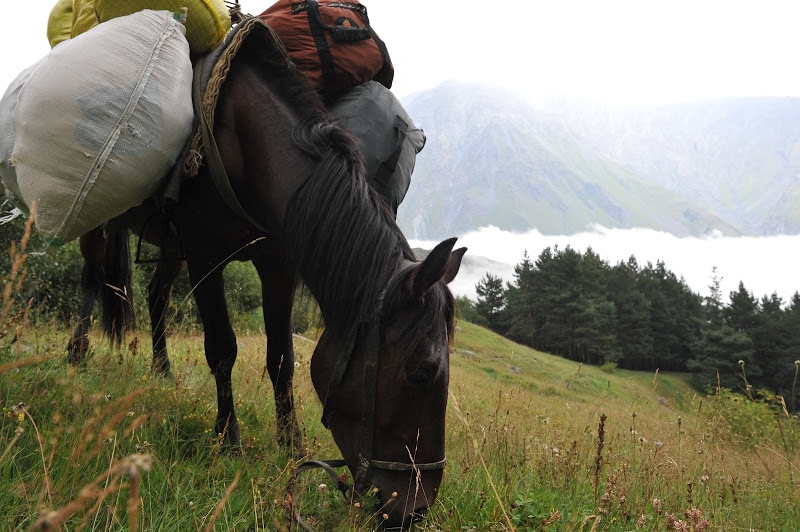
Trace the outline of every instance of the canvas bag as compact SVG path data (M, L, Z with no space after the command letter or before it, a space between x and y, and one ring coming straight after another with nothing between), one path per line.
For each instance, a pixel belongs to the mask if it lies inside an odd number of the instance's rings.
M144 10L163 10L180 13L184 7L188 8L186 23L186 35L192 54L202 54L210 52L220 44L231 27L231 21L229 12L223 0L70 0L69 8L72 19L71 37L75 37L104 22ZM60 0L51 14L51 19L66 16L62 13L67 7L67 0ZM54 28L60 26L57 22L52 22ZM51 47L56 45L51 37ZM60 6L62 11L56 12Z
M29 206L36 201L36 225L40 232L55 245L68 241L137 205L155 193L163 178L176 161L192 130L193 112L191 95L192 69L184 28L169 12L145 10L101 24L92 30L60 44L41 60L20 91L13 120L14 134L13 162L22 199Z
M329 0L310 0L299 2L292 0L279 0L259 16L275 30L298 68L309 80L318 92L328 100L353 87L371 80L376 81L391 89L394 71L386 46L370 26L366 8L356 0L341 2Z
M27 213L28 209L22 200L18 185L16 171L13 160L13 151L16 138L13 121L17 106L20 93L26 82L39 64L38 62L21 72L9 86L0 101L0 179L4 188L3 192L6 198L10 199L15 206Z
M352 132L360 141L360 150L364 158L367 181L384 198L395 214L409 187L417 155L423 149L426 139L424 132L416 127L400 102L389 89L373 80L355 87L344 94L330 106L331 113L338 119L339 123Z

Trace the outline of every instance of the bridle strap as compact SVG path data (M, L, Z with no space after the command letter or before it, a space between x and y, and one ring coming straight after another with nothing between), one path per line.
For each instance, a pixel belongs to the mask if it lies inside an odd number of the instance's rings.
M325 428L330 429L330 420L334 410L338 401L339 390L354 350L358 334L356 330L349 337L334 367L328 386L321 421Z
M377 381L379 366L379 354L381 338L380 329L380 320L376 317L371 320L367 328L366 335L362 413L361 451L359 458L359 466L354 479L354 485L359 486L366 482L368 473L373 457L376 409Z
M430 463L420 463L422 464L412 463L395 462L371 460L369 464L372 468L393 471L426 471L444 469L448 460L446 457L439 461Z

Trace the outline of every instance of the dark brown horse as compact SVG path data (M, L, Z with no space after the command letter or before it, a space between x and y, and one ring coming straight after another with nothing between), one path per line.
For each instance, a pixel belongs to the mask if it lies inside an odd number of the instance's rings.
M261 48L244 45L232 64L218 102L213 130L230 183L250 222L237 214L223 201L207 170L184 184L175 217L205 333L205 354L217 385L218 411L215 429L233 447L241 446L230 377L237 355L236 339L227 313L221 266L231 260L252 260L261 279L267 346L267 368L274 388L279 441L294 446L301 440L293 402L294 355L289 322L297 277L302 278L319 304L326 327L312 358L311 378L324 408L323 418L355 479L355 490L363 493L371 484L378 488L387 527L403 528L423 516L436 499L445 464L445 417L449 371L449 346L454 326L454 300L446 285L456 276L465 248L453 251L455 238L439 244L422 263L416 261L390 210L365 181L362 161L351 136L336 124L307 82L278 54L265 54Z
M103 228L97 228L80 236L79 245L83 260L81 279L82 296L78 323L67 345L67 361L75 366L83 362L90 346L88 335L93 309L99 297L102 304L102 323L104 332L114 341L121 342L125 332L132 324L134 316L128 229L118 230L106 235ZM160 252L148 289L148 306L151 324L153 357L152 368L155 374L170 375L170 363L167 352L166 333L167 307L174 283L185 264L179 240L175 234L169 230L167 214L154 210L142 218L144 222L135 224L132 228L141 239L159 247Z

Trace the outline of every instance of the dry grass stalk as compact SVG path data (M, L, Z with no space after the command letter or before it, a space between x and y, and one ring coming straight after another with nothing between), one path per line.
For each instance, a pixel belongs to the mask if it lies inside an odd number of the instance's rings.
M140 471L149 471L151 467L151 459L149 455L134 454L123 459L83 488L79 493L78 497L59 510L43 511L32 528L35 531L57 530L73 516L82 510L90 508L81 525L77 530L83 529L88 523L89 518L93 515L108 496L118 492L125 487L121 480L123 476L128 476L138 478ZM107 483L106 488L100 489L100 485ZM135 500L138 505L138 490Z
M141 388L131 392L124 396L109 403L100 414L87 421L82 430L75 449L72 454L71 460L77 464L79 458L95 458L102 448L103 441L111 432L128 414L131 405L135 399L145 393L147 389ZM95 435L95 431L101 421L108 417L113 411L117 411L114 415L110 417L104 426ZM94 439L94 448L89 451L89 446Z
M211 532L214 528L216 521L223 510L233 491L239 482L241 475L241 471L237 471L234 479L228 487L224 496L217 504L208 524L205 529L205 532Z

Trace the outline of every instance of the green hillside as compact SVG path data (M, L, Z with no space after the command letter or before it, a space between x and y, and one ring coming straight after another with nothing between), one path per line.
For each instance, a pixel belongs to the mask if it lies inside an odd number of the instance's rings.
M723 392L706 397L693 392L685 375L646 374L584 366L516 345L472 324L460 322L451 359L450 403L448 411L448 464L440 495L420 531L563 530L674 530L677 522L687 530L793 530L800 529L798 431L779 410ZM240 459L226 454L211 433L216 406L213 382L202 355L202 335L176 332L171 336L174 381L151 378L144 332L119 353L97 339L93 356L78 373L60 362L68 332L16 323L15 337L5 336L0 344L0 484L0 528L7 530L45 530L32 524L64 518L64 530L288 530L284 505L292 461L276 446L271 385L263 377L263 335L241 336L233 383L246 453ZM302 514L320 530L364 531L375 529L381 518L369 506L351 507L339 494L319 488L325 477L312 473L299 480L294 492ZM310 383L309 368L315 333L295 338L298 361L295 393L299 417L312 458L333 458L336 453L331 437L319 422L321 410Z

